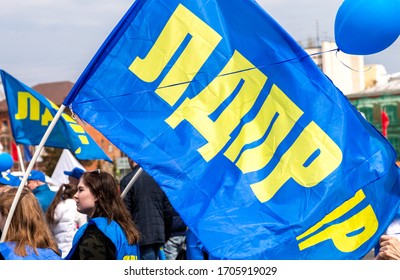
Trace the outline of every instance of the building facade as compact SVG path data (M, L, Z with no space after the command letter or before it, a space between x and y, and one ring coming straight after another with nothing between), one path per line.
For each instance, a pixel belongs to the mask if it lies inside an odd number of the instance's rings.
M387 138L397 152L397 159L400 160L400 115L400 74L396 75L392 75L387 82L364 90L357 93L346 95L349 100L355 107L358 111L362 112L366 119L377 129L382 132L382 121L381 112L385 111L389 119L389 124L387 128Z
M364 56L359 56L349 55L339 51L337 51L337 45L333 42L323 41L319 47L306 48L305 50L311 57L324 74L331 79L338 89L346 95L355 92L361 91L365 89Z
M336 51L337 47L334 42L323 41L320 46L305 49L317 65L334 84L365 117L376 129L382 132L382 123L381 112L385 111L389 119L389 125L387 129L387 138L397 152L398 160L400 160L400 120L400 74L388 75L383 65L364 65L364 56L355 56Z

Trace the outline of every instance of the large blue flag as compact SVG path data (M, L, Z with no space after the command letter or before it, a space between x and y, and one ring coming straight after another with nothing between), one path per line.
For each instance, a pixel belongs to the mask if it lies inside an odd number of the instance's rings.
M226 259L360 259L371 250L396 213L400 196L399 171L395 164L396 154L386 139L357 112L347 99L321 71L304 51L255 1L245 0L137 0L103 44L81 76L64 103L71 106L76 114L99 130L113 143L132 158L159 183L184 220L212 257Z
M0 75L3 83L8 109L13 136L16 143L26 145L39 145L49 125L59 108L58 106L40 94L16 79L4 70L0 70ZM111 162L111 160L78 123L67 114L63 113L60 119L56 124L44 146L68 149L75 155L77 159L86 160L103 159Z

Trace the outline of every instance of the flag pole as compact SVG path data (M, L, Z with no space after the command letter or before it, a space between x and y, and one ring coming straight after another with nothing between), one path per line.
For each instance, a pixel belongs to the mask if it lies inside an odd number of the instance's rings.
M131 179L126 187L122 193L121 196L122 200L126 195L129 190L130 190L134 183L143 171L144 170L140 167L135 174Z
M25 172L25 167L23 161L21 150L19 145L17 143L16 147L17 145L17 151L20 167L21 170L24 174Z
M63 103L48 127L35 152L30 162L18 188L5 223L3 231L1 237L0 242L4 242L12 218L15 211L15 209L20 197L26 181L38 157L55 125L59 119L66 107Z

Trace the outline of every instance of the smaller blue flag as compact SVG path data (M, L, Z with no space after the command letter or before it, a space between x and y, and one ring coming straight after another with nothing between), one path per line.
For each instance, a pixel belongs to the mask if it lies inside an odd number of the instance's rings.
M12 76L3 70L0 70L0 75L3 83L10 119L13 136L17 144L30 145L38 145L42 139L49 125L59 109L57 105L16 79ZM69 149L79 160L86 160L102 159L111 162L111 160L104 152L79 124L67 114L63 113L60 119L56 124L45 144L45 146L65 149ZM25 149L25 157L31 153L27 154Z

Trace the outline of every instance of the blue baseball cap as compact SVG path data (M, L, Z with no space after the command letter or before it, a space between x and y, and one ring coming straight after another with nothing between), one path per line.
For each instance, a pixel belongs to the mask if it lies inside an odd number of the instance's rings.
M29 181L30 180L37 180L42 182L46 182L45 175L40 171L36 170L32 170L30 174L29 175L27 180Z
M76 167L73 170L69 171L64 171L64 174L75 178L79 180L82 175L85 171L80 168Z
M0 179L0 184L4 185L8 185L14 187L18 187L20 185L21 181L21 179L19 177L15 176L10 173L3 175Z

